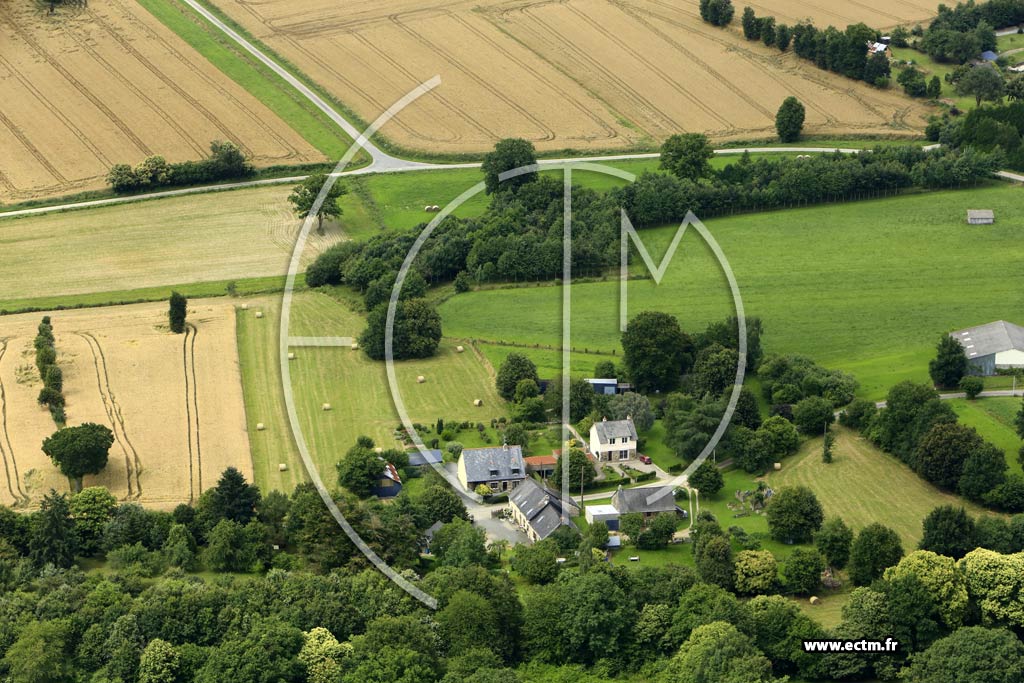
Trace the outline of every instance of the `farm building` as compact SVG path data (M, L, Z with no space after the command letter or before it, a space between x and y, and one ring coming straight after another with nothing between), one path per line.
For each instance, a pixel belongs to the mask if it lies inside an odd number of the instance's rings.
M973 225L994 224L994 210L967 210L967 223Z
M533 456L524 458L526 465L527 472L530 474L537 474L543 478L549 478L553 476L557 462L559 452L557 451L551 455Z
M642 487L627 489L620 486L612 496L611 505L622 515L633 513L641 513L646 520L659 514L669 512L687 516L686 512L677 506L672 487L660 486Z
M636 458L638 435L633 422L628 416L625 420L609 421L605 419L592 425L589 437L590 450L598 462L624 461Z
M542 485L532 478L527 478L509 497L512 518L523 530L531 540L535 542L546 538L562 525L563 501L557 492ZM579 515L579 508L569 499L564 504L567 517ZM568 526L575 526L568 519Z
M603 522L607 525L609 530L616 531L619 529L619 512L613 505L607 504L597 504L593 505L588 505L585 509L585 517L589 525L598 522Z
M458 479L467 491L473 492L481 483L495 493L512 491L526 478L526 466L523 458L521 445L510 446L506 444L500 447L463 449L458 462Z
M868 51L869 55L883 54L883 55L887 53L889 47L886 43L880 42L869 41L868 46Z
M1004 321L997 321L980 326L952 332L950 336L960 342L968 359L972 374L987 376L994 375L998 369L1024 368L1024 327Z
M621 382L614 378L585 378L584 380L592 386L596 394L601 395L612 395L621 394L632 390L632 384Z
M384 470L373 488L373 493L380 498L391 498L396 496L402 491L402 482L395 466L391 463L385 463Z

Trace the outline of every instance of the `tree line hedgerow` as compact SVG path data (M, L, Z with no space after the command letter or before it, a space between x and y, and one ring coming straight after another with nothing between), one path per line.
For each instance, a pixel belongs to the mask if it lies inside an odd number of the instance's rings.
M37 401L48 408L55 422L60 426L65 423L65 398L63 392L63 372L57 363L57 358L54 333L50 316L44 316L38 328L38 333L34 341L35 353L35 364L43 384Z
M232 141L213 141L210 146L211 154L208 158L197 161L187 161L169 164L162 156L150 156L134 168L127 164L116 164L109 171L106 180L115 192L122 193L160 187L194 185L230 179L239 179L252 176L256 171L241 151Z
M261 491L230 469L197 502L165 513L118 501L102 487L43 498L39 510L25 515L0 506L0 672L12 682L92 680L127 683L551 683L742 681L746 683L777 683L787 677L805 680L901 680L924 683L961 679L1011 683L1024 666L1024 647L1013 632L1024 624L1014 590L1024 566L1021 516L973 536L1013 554L980 548L945 556L924 548L906 554L892 531L874 523L855 533L838 518L825 519L813 494L801 488L779 490L766 504L773 538L800 539L783 563L759 548L757 539L722 526L705 511L691 529L695 569L678 565L625 567L606 562L592 550L607 541L606 533L563 534L532 546L518 546L507 570L498 566L507 550L500 542L487 547L456 495L440 484L412 497L403 495L391 505L345 503L345 513L369 542L439 603L430 611L368 565L336 525L312 486L303 484L291 494ZM856 583L837 626L826 629L784 595L816 592L823 578L845 570ZM871 657L804 653L803 640L876 638L880 635L898 638L900 650ZM940 545L965 524L940 508L924 524L927 543ZM423 526L431 519L446 520L431 540L432 562L419 559ZM102 572L80 570L75 558L106 563ZM202 567L221 575L208 581L189 573ZM635 530L634 518L623 521L640 538L659 529Z
M754 159L747 155L717 172L706 163L712 152L706 143L683 155L669 155L673 141L666 142L666 157L662 163L670 173L645 173L633 184L604 193L577 187L573 189L573 270L580 275L601 273L619 263L621 215L623 209L638 228L683 220L689 210L702 217L876 196L915 186L931 188L957 187L976 183L998 167L1000 156L967 150L923 150L914 146L881 148L856 155L825 155L801 159ZM472 218L447 217L424 242L406 280L410 299L428 284L457 281L537 281L558 278L562 272L562 181L546 176L521 176L517 187L498 187L483 215ZM310 287L343 283L362 293L368 311L388 300L400 267L420 231L386 231L364 242L347 241L327 249L308 269L306 279Z

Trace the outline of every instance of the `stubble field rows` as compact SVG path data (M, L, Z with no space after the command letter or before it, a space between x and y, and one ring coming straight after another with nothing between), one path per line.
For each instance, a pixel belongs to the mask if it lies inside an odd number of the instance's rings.
M400 146L428 153L479 153L504 136L526 137L541 150L630 148L650 145L678 131L703 131L720 141L772 136L774 113L784 97L796 94L808 107L807 133L822 135L842 133L910 135L923 124L926 108L891 90L881 90L816 69L809 63L744 40L737 25L721 30L701 22L696 6L629 0L542 2L425 3L359 1L340 6L318 0L304 2L224 0L216 4L224 13L367 120L404 92L438 73L443 85L398 115L381 132ZM931 10L920 3L842 3L832 0L810 6L784 2L758 11L786 17L790 13L841 26L863 20L882 26L925 18Z

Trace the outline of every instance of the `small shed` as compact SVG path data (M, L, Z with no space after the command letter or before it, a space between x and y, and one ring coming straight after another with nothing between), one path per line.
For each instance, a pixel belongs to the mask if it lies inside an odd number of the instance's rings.
M585 512L585 517L589 525L601 521L605 522L610 530L617 531L619 527L619 523L620 513L613 505L603 504L586 505Z
M988 62L994 62L998 60L999 55L995 52L990 50L986 50L981 53L981 58Z
M994 210L983 209L985 210L967 210L967 223L973 225L977 225L994 224Z

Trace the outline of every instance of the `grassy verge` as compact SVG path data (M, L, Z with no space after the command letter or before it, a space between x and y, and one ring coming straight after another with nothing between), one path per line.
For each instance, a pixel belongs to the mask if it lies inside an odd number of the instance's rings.
M140 4L163 24L178 35L226 75L244 88L281 118L309 143L331 160L339 159L351 145L353 141L310 102L271 71L235 46L229 39L196 15L192 10L177 2L165 2L158 0L139 0ZM353 165L366 165L370 157L361 151Z
M953 399L950 403L962 423L974 427L982 437L994 444L1005 452L1009 472L1022 474L1022 467L1018 457L1022 442L1014 428L1014 419L1021 405L1021 398L1012 397L992 397L969 401L965 399Z
M97 307L157 301L169 298L171 292L176 291L190 298L205 298L229 296L228 287L233 284L235 296L246 296L284 291L285 276L263 277L213 281L209 282L158 286L145 288L74 295L59 295L47 297L0 300L0 315L39 311ZM297 286L304 289L304 276L300 276Z

